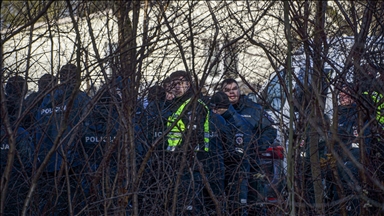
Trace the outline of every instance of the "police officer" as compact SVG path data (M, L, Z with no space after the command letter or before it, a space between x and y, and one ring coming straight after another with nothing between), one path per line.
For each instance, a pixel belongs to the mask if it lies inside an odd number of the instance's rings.
M116 152L116 146L114 146L114 141L117 135L119 126L119 118L117 108L120 101L117 96L113 97L113 94L110 93L111 89L105 87L100 89L96 97L100 97L92 108L90 115L87 118L85 124L85 134L83 137L83 144L85 151L84 159L91 169L90 171L95 172L99 167L102 163L105 167L109 166L107 161L102 161L108 158L111 162L117 159L112 157L112 152ZM114 163L116 164L116 160Z
M72 64L67 64L62 67L59 72L60 82L61 82L59 88L52 93L46 95L41 103L37 112L37 122L39 126L36 136L37 142L41 144L39 152L41 155L40 159L44 159L49 150L54 146L55 146L63 150L70 166L75 167L78 160L74 160L78 153L76 149L76 141L79 141L81 137L81 124L78 124L81 118L86 112L87 105L90 99L85 92L75 89L77 81L77 74L79 72L76 66ZM46 169L48 172L52 172L60 170L64 156L59 150L50 159ZM60 128L66 125L67 126L61 137L66 139L55 140L59 134ZM67 136L70 131L71 131L71 135ZM69 116L65 118L66 114Z
M239 114L236 111L231 104L227 95L223 92L217 92L212 97L210 101L210 106L214 113L222 116L225 120L229 130L227 133L227 140L224 144L225 183L226 192L229 196L228 211L231 215L247 215L248 213L246 208L248 192L248 175L250 167L247 151L249 145L252 137L252 131L245 119Z
M359 171L354 161L356 161L364 166L367 166L361 161L360 154L361 148L365 148L365 152L369 155L371 140L371 134L369 126L363 131L358 131L360 130L358 122L359 121L358 108L355 101L351 95L351 91L349 90L349 86L345 86L341 90L339 94L338 119L337 118L338 128L337 126L336 142L334 147L336 158L341 158L342 164L338 163L338 169L344 194L342 195L338 194L335 186L333 186L333 192L332 196L335 201L343 197L347 197L352 195L352 198L348 200L344 206L348 215L358 215L360 211L359 206L359 199L354 190L357 185L362 185L359 181ZM363 127L368 125L365 124ZM363 141L363 143L359 142Z
M171 113L170 107L172 100L174 97L171 91L170 85L171 83L168 76L168 78L164 80L162 85L155 85L151 87L148 92L148 105L145 110L146 114L145 122L146 128L148 132L148 139L149 143L153 143L156 139L162 136L163 131L165 131L167 123L167 118ZM163 145L158 145L157 149L163 150L165 149Z
M28 132L24 128L11 126L11 131L7 131L5 121L3 118L1 125L0 132L1 143L0 144L0 166L2 195L1 202L0 215L20 215L24 206L23 205L29 190L29 183L28 179L31 177L33 160L33 154L35 149ZM9 137L13 136L13 140Z
M69 191L60 191L56 195L54 188L66 188L61 185L65 183L64 179L55 179L65 173L69 173L71 177L71 186L75 189L79 180L80 175L81 163L79 156L80 144L83 122L80 121L85 116L90 98L83 92L78 89L80 84L80 69L72 64L66 64L60 69L59 74L60 86L52 93L48 93L43 99L36 113L37 124L36 137L39 158L41 162L40 169L44 169L43 177L40 181L43 196L48 196L43 198L41 210L46 211L66 212L70 206L67 204ZM50 201L54 201L59 197L58 207ZM79 204L75 201L74 204Z
M330 190L327 196L330 199L331 203L336 203L350 195L354 196L338 205L330 205L330 208L326 211L340 211L340 214L345 211L349 215L359 215L359 200L358 195L354 190L357 185L361 185L358 168L355 162L360 164L366 166L360 159L360 149L364 147L367 154L370 150L371 139L369 135L369 127L363 132L360 131L359 124L358 108L356 105L355 101L352 97L348 87L344 87L339 94L339 105L337 108L338 113L337 124L337 133L332 135L336 141L332 150L331 148L328 155L328 159L331 169L337 169L337 176L330 172L327 175L328 180L327 182ZM338 166L334 167L335 163Z
M277 130L272 125L272 121L268 114L263 109L260 105L253 102L240 94L240 87L235 79L230 78L222 81L221 86L221 90L228 95L230 102L234 108L248 123L253 135L251 143L248 147L247 151L249 155L250 165L250 173L248 198L248 202L253 204L259 200L264 201L265 195L264 184L268 184L263 180L258 177L263 176L263 170L260 169L259 162L259 154L267 149L271 145L272 145L277 135Z
M33 133L34 129L34 122L36 121L35 116L36 118L35 114L42 101L44 97L48 92L49 90L53 90L57 85L57 81L56 77L50 74L44 74L38 81L38 91L36 92L32 92L25 100L25 108L28 112L27 118L26 118L24 126L27 130Z
M369 64L366 64L361 67L361 73L364 73L365 76L369 76L364 79L360 80L360 87L362 90L364 99L363 104L366 105L369 110L368 113L368 117L376 118L379 127L384 128L384 104L383 100L384 96L383 97L384 89L384 72L377 73L377 68ZM369 103L364 103L367 101Z
M89 208L88 214L104 212L105 211L103 203L96 202L105 198L105 194L110 194L112 191L102 191L106 188L113 188L112 184L116 177L117 171L119 144L122 143L121 137L122 130L119 130L120 124L118 110L121 101L114 88L108 88L109 85L105 85L95 94L95 104L85 122L84 133L82 140L82 145L85 151L80 153L83 160L83 164L84 173L86 173L82 182L84 191L85 191ZM102 183L106 187L101 187ZM100 179L104 176L107 178Z
M225 203L224 178L223 142L225 142L229 133L225 120L219 115L207 110L209 117L209 133L204 135L210 141L204 145L204 151L197 150L198 154L196 155L203 167L195 167L194 176L202 177L204 185L199 178L194 180L203 187L201 197L200 192L196 194L204 200L197 199L201 204L195 212L201 214L209 214L218 215L218 212L224 213ZM170 171L164 168L169 167L169 160L163 157L164 151L167 151L168 145L168 140L162 138L166 129L168 119L163 116L170 116L170 101L174 98L168 86L168 92L161 86L153 86L149 91L148 99L149 103L147 108L149 124L148 129L148 140L154 149L151 159L148 174L152 176L153 181L148 186L148 196L151 201L152 207L158 205L157 201L164 201L155 196L160 195L159 190L164 190L164 185L170 185L166 183L168 178L163 174ZM185 182L189 179L187 175ZM201 190L197 186L197 190Z
M166 112L167 112L171 101L166 99L166 92L163 87L159 85L155 85L149 89L148 98L148 105L145 111L146 114L145 123L147 126L148 143L152 144L158 138L162 136L162 132L165 131L167 119L162 116L167 116ZM164 146L158 145L157 149L164 149Z
M181 173L174 177L174 186L172 186L178 196L177 203L171 203L178 206L176 214L198 214L203 209L202 196L202 181L200 161L205 159L209 150L209 136L210 132L209 121L209 107L194 93L190 75L184 71L176 71L170 75L172 91L174 98L171 103L169 115L167 118L167 127L170 131L167 135L167 161L170 162L171 172Z
M166 94L164 88L159 85L155 85L149 88L147 98L148 104L144 110L144 118L140 118L140 125L143 129L145 137L144 148L144 154L151 154L146 164L145 171L143 175L143 180L141 185L143 198L141 209L142 214L149 215L155 212L161 214L156 208L163 205L162 193L159 192L163 189L168 190L164 185L169 185L167 182L168 178L163 175L167 172L165 168L168 162L165 160L163 155L166 148L166 140L164 139L163 132L166 131L167 118L164 118L163 112L166 110Z
M206 156L199 158L203 166L202 175L203 182L205 182L203 191L204 207L207 215L219 215L219 213L224 214L226 205L225 194L225 176L224 153L224 144L230 140L228 138L230 131L226 124L225 120L219 115L210 111L209 124L209 144L208 148L205 148L205 152Z
M384 140L384 68L379 65L370 64L366 64L361 67L359 71L363 76L370 75L369 79L363 79L358 85L362 92L361 100L356 101L359 107L362 107L365 112L366 121L368 121L371 132L374 136L371 141L370 162L372 162L373 167L374 171L374 177L382 182L384 179L384 166L381 165L384 163L384 150L383 146ZM373 191L377 191L375 184L370 184L374 187ZM384 202L384 198L380 198L380 202Z

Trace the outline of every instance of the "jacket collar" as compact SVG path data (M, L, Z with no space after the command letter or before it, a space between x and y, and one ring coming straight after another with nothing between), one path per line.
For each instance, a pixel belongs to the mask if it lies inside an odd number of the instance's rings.
M234 110L239 110L243 109L247 102L248 102L246 97L244 95L240 95L239 100L236 104L233 104L233 107L236 109Z

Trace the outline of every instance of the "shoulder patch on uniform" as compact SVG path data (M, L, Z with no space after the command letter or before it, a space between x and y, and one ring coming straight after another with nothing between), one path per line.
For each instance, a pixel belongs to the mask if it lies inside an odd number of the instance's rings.
M239 145L243 144L243 138L239 136L240 137L236 137L236 143Z

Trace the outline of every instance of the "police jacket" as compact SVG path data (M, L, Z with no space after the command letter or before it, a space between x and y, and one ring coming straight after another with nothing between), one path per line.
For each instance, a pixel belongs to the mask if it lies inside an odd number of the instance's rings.
M352 154L358 161L360 157L360 149L361 145L359 143L359 134L360 134L358 126L358 113L357 109L356 104L353 104L348 106L338 106L338 121L337 134L339 142L335 142L335 149L342 157L344 161L349 160L347 156L339 145L344 145ZM367 127L365 131L360 135L364 136L363 138L365 147L367 153L369 153L371 140L369 127Z
M230 141L226 142L225 149L225 161L226 165L241 164L244 171L249 171L249 156L251 149L250 149L253 133L251 125L236 111L232 105L230 105L227 110L227 111L222 114L223 118L225 119L230 130Z
M274 141L277 135L277 130L272 126L273 122L267 113L263 109L260 105L255 103L249 99L242 95L239 100L237 104L233 105L234 109L249 123L252 129L253 136L252 141L252 145L248 148L252 148L256 151L263 151L267 149Z
M39 160L43 162L48 153L54 145L55 140L59 137L59 144L54 154L50 157L49 162L46 168L46 171L51 172L59 170L62 164L64 157L67 157L70 166L75 166L79 165L80 160L77 160L78 154L78 145L81 138L81 128L84 122L80 122L81 118L86 111L90 99L84 92L78 91L75 96L72 106L70 106L69 101L74 90L71 86L62 86L51 94L47 94L44 98L36 113L37 124L36 137L36 146L39 150ZM62 136L58 137L60 129L64 126L66 126ZM64 121L68 124L63 125Z
M85 123L83 139L83 144L85 152L82 157L85 162L89 164L95 170L100 164L104 158L112 163L116 162L116 155L115 153L117 148L116 139L117 134L118 136L119 121L118 114L115 105L111 103L97 103L93 108Z
M34 128L33 127L36 120L35 117L36 117L35 112L36 114L37 110L42 102L44 93L46 92L32 92L25 100L25 109L29 111L26 116L23 124L25 129L31 132Z
M166 129L167 125L167 119L170 115L169 104L170 103L164 100L151 100L153 101L149 101L148 105L145 110L145 118L142 119L146 122L142 122L141 125L145 128L147 141L149 146L152 145L155 140L163 135L163 133ZM165 138L161 143L157 145L155 149L158 150L164 150L167 148L166 143L167 143Z
M34 154L35 148L34 144L31 142L31 138L28 132L21 127L17 127L16 140L15 142L16 146L16 151L14 155L13 168L13 173L24 171L30 172L31 171L34 158ZM0 172L2 176L6 166L8 162L8 156L10 148L9 138L7 134L3 125L2 124L0 135L1 139L0 148ZM18 159L20 156L21 162ZM24 168L27 170L22 170Z
M8 113L9 118L11 123L12 124L17 121L19 116L18 115L21 108L21 116L19 117L24 117L22 122L21 123L23 128L25 128L24 124L25 118L24 114L25 104L24 102L22 107L20 103L21 102L20 100L22 96L12 95L5 95L6 106Z
M224 157L225 155L224 146L226 143L231 141L231 132L223 117L210 111L209 124L209 145L207 149L206 156L201 158L200 159L204 166L207 174L211 176L215 176L216 179L224 178L224 172L225 168L224 163Z
M123 108L118 96L114 97L107 89L92 108L90 115L87 118L85 123L83 139L84 148L85 152L82 157L85 160L90 164L93 169L95 169L100 166L103 161L105 162L104 166L109 165L112 172L116 171L118 156L124 139L124 135L128 132L122 128L121 115L120 117L118 110ZM136 159L139 160L142 154L142 146L139 139L137 137L139 133L139 129L135 119L132 119L135 139L135 143L137 156Z

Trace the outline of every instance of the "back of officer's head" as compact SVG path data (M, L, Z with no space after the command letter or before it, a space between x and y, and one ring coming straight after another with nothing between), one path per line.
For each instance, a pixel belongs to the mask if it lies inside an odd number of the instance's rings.
M209 104L212 109L218 109L222 108L227 110L230 105L230 102L228 97L224 92L220 91L218 92L216 92L211 98Z
M8 96L14 98L19 98L24 97L24 93L25 95L26 91L24 91L25 86L27 88L26 84L25 79L19 76L14 76L9 78L5 87L5 92L7 95Z
M56 77L50 74L45 74L39 79L38 84L39 91L41 91L45 89L48 89L55 85L56 85L57 81Z
M150 87L148 91L148 101L161 101L165 100L166 94L165 90L162 86L158 85L153 85L155 86Z
M72 84L76 83L76 76L78 72L78 68L73 64L67 64L63 66L62 67L59 72L59 78L61 83L66 84Z

